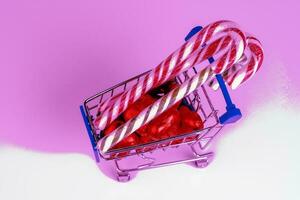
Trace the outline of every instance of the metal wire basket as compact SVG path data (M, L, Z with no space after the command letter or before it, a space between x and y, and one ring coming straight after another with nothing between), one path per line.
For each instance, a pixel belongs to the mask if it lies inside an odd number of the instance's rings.
M99 104L108 98L125 90L140 81L146 75L151 71L148 71L131 78L114 86L96 94L86 99L80 108L93 149L96 161L100 163L100 160L114 160L117 173L117 181L124 182L131 180L131 172L160 167L175 164L193 162L195 167L203 168L207 166L212 160L214 153L207 148L211 142L225 125L221 124L218 116L218 112L214 107L212 102L204 86L202 86L189 95L184 98L183 102L193 110L197 112L203 120L204 125L204 129L186 133L161 140L119 149L112 149L105 153L99 151L96 146L97 143L103 136L100 130L95 127L93 122L97 116L97 109ZM162 153L168 153L167 150L171 148L176 148L183 145L187 145L190 149L193 157L181 159L176 159L164 162L158 161L155 157L150 155L154 152L161 150L166 151ZM133 167L127 168L121 168L119 162L133 156L137 156L143 160L143 163ZM198 72L197 68L193 67L176 77L176 82L180 84ZM230 99L229 95L225 87L225 91ZM223 88L221 88L224 96L225 97ZM193 32L193 29L188 36Z

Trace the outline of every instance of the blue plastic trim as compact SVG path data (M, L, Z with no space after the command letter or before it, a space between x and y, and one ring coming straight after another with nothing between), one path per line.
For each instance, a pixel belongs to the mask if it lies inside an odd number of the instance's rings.
M87 130L90 141L92 145L95 158L96 162L100 162L100 157L99 159L98 151L96 146L96 142L92 133L92 131L87 117L86 114L84 107L81 104L80 109L81 113Z
M222 93L226 103L226 112L220 117L219 118L220 123L222 124L226 124L233 123L239 120L242 116L240 109L237 108L232 102L231 98L221 74L217 74L216 77L220 87ZM202 27L200 26L196 26L191 30L185 38L185 42L202 29ZM215 58L211 57L207 60L211 63L213 63Z
M220 117L219 118L220 123L222 124L226 124L233 123L239 120L242 116L240 109L235 106L232 102L230 95L226 86L223 78L221 74L216 74L216 78L220 87L222 93L226 103L226 112ZM214 62L214 60L212 57L208 59L210 63Z
M232 105L234 105L232 102L231 98L227 89L225 83L221 74L216 74L216 77L218 82L223 94L224 98L226 102L226 104L228 107L232 107Z
M189 40L190 38L202 29L202 26L197 26L195 27L189 32L185 38L185 41Z

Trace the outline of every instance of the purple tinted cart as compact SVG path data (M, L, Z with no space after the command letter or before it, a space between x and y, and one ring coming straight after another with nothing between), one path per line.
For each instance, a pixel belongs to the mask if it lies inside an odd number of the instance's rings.
M222 93L226 102L226 113L219 117L218 112L214 107L204 86L202 86L192 93L184 98L183 103L200 115L204 123L204 129L183 134L158 141L148 143L119 149L110 150L106 153L100 152L97 148L97 142L103 137L103 133L95 127L93 122L96 118L98 105L108 98L125 90L140 81L150 70L118 84L86 99L80 107L81 112L92 146L96 162L100 162L104 160L114 160L116 172L117 172L117 180L121 182L126 182L132 179L131 172L149 169L183 163L192 163L199 168L204 168L212 161L214 154L208 147L211 142L226 124L235 122L242 117L240 110L232 103L231 99L221 75L216 75ZM152 152L163 150L163 154L168 154L168 149L175 148L184 145L189 147L192 153L192 157L183 159L177 159L170 161L162 162L158 160L153 156ZM120 161L136 156L143 160L142 164L133 167L125 168L120 167ZM194 67L176 77L176 81L180 84L198 72L198 70ZM187 40L202 29L199 25L190 31L184 40ZM213 58L209 58L209 62L214 62ZM181 143L176 142L180 139Z

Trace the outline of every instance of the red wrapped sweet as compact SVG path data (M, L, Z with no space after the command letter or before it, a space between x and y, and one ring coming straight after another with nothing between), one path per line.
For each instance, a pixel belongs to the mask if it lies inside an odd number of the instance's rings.
M109 134L110 133L123 124L124 124L124 122L118 119L114 120L106 129L105 128L103 132L105 136Z
M171 133L167 130L173 126L174 127L179 127L180 123L180 115L177 109L169 109L157 117L148 124L148 130L147 128L148 133L153 139L158 140L167 138L171 136Z
M135 117L143 110L150 105L154 103L156 99L151 96L147 94L143 95L145 96L140 97L137 101L132 104L124 111L123 116L125 120L126 122L134 117Z
M130 106L125 110L123 114L123 118L127 121L135 117L139 114L139 110L137 106L134 104L133 104Z
M187 106L181 106L179 109L181 120L181 126L184 127L190 128L194 130L198 130L203 129L204 125L202 120L198 113L190 110Z
M139 139L135 133L132 133L114 146L113 149L115 149L127 147L137 145L139 143ZM104 135L107 135L123 124L125 123L119 119L118 119L114 121L104 130Z
M164 139L182 134L189 133L195 130L203 129L203 123L200 117L197 112L192 111L186 106L181 104L181 100L174 105L163 113L158 116L151 121L134 132L114 146L113 149L123 148L140 144L144 144ZM150 105L154 103L157 99L166 94L173 89L179 85L174 81L168 81L168 82L152 90L147 94L144 95L126 109L120 117L109 125L104 131L104 134L107 135L118 127L125 123L124 120L128 121L135 117L143 110ZM152 150L156 147L153 146L145 148L138 148L136 151L139 153ZM183 139L177 139L172 142L172 144L178 144L183 142ZM187 141L190 141L196 139L196 136L187 137ZM128 155L128 152L126 152L120 156Z
M122 140L114 146L114 149L117 149L127 147L134 146L138 144L139 142L139 137L134 133L131 134Z

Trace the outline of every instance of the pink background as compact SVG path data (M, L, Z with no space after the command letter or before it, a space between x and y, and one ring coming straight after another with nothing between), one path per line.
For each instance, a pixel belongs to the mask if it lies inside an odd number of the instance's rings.
M299 64L296 60L299 56L299 29L298 24L300 5L295 1L222 1L218 2L214 1L108 1L58 0L46 1L30 0L26 1L16 0L0 1L0 102L1 107L0 124L0 143L11 144L30 149L47 152L78 152L91 155L90 145L79 110L79 106L85 98L119 82L153 67L182 44L183 38L194 25L205 25L216 20L223 19L233 20L240 24L243 30L254 34L262 41L265 51L265 59L262 69L254 79L232 93L236 102L241 108L245 116L258 104L267 100L282 87L291 101L299 100L300 81L298 77L299 69ZM287 86L280 81L283 75L291 85Z

